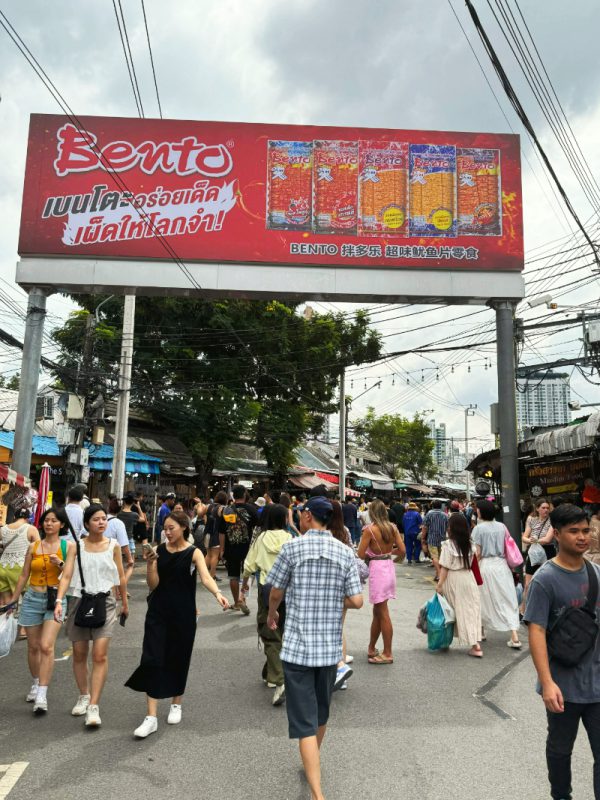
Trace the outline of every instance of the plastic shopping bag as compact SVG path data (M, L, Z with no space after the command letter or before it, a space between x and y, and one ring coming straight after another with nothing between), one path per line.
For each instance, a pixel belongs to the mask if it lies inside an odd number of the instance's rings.
M12 646L17 636L18 625L13 613L12 615L4 614L0 616L0 658L8 655Z
M544 564L547 560L547 556L543 546L538 543L533 543L530 547L528 551L529 561L532 566L540 566Z
M449 648L454 636L454 623L447 624L439 597L437 593L427 602L427 623L428 649L432 651L445 650Z
M446 624L448 624L456 622L456 615L454 610L446 599L443 595L439 594L438 599L443 611Z
M427 634L427 603L420 608L417 620L416 626L423 634Z

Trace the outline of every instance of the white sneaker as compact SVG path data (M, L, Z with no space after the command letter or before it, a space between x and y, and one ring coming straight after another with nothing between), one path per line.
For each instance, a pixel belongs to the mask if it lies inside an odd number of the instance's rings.
M86 727L100 727L101 723L99 712L99 705L90 705L87 706L85 723Z
M515 642L511 640L506 643L509 648L516 649L520 650L522 647L522 643L519 641Z
M33 714L38 715L45 714L48 710L48 706L47 699L37 699L36 697L33 708Z
M182 717L182 706L175 704L171 704L169 713L167 721L168 724L180 724Z
M346 664L352 664L354 660L354 657L351 655L346 655L345 659L344 660Z
M153 716L146 716L144 720L140 726L134 730L134 737L140 739L146 738L151 734L157 732L157 718Z
M272 706L278 706L284 703L285 699L285 685L282 684L281 686L277 686L275 690L272 702Z
M85 715L90 701L90 695L80 695L74 707L72 708L71 715L76 716L81 716Z
M348 685L346 681L340 685L339 690L346 690L348 689Z
M28 693L25 698L27 703L33 703L37 696L38 683L33 683Z
M353 670L345 664L337 669L336 677L334 685L334 691L339 689L342 684L352 676Z

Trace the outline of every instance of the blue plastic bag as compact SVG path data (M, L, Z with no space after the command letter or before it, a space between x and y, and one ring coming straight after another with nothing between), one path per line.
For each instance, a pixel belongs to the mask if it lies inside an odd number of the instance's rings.
M428 649L432 651L444 650L449 648L454 636L454 623L446 624L444 613L436 593L427 603L427 625Z

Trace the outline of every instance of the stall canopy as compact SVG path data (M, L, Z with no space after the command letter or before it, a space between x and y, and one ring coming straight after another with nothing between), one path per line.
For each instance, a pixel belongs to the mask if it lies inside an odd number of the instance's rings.
M308 490L315 488L317 486L323 486L328 490L332 490L338 487L334 484L317 477L318 473L313 474L299 475L289 476L289 482L298 488Z
M11 469L8 465L0 464L0 483L7 483L24 487L29 488L31 484L30 479Z
M394 491L394 482L387 476L381 473L370 473L351 470L348 473L349 476L354 478L354 483L357 488L372 488L379 491Z
M154 456L127 449L126 454L125 471L129 473L136 473L144 475L156 475L160 474L160 467L161 459ZM97 471L110 472L112 469L113 455L113 447L109 445L91 445L89 448L89 466L91 470Z

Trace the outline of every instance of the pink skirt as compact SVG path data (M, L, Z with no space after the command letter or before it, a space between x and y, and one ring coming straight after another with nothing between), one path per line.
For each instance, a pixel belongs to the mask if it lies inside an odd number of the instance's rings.
M380 603L391 599L396 599L396 575L394 562L391 558L384 560L371 560L369 564L369 603L374 604Z

